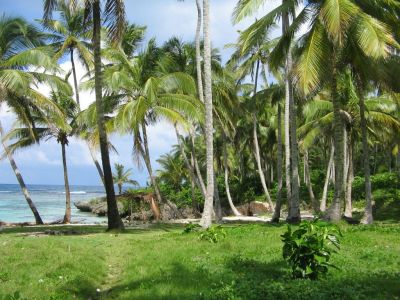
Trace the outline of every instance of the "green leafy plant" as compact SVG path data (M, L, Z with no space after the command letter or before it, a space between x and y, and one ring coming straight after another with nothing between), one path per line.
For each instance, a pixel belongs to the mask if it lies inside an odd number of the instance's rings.
M283 247L283 257L292 268L292 276L295 278L299 278L318 279L321 275L325 275L328 271L328 267L332 267L337 268L333 264L329 263L332 253L336 253L340 248L340 243L339 236L342 236L340 231L337 226L317 219L301 223L298 229L293 231L291 226L288 226L288 230L281 236L284 244Z
M185 234L186 234L190 233L194 231L198 231L201 227L201 226L195 223L190 223L186 225L182 233Z
M218 243L221 239L226 237L226 233L222 227L221 225L214 225L205 230L200 232L199 237L200 240L203 240L208 241L214 243Z

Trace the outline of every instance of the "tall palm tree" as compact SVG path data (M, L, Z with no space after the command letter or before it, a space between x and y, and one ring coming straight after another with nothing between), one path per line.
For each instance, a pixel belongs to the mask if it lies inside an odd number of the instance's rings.
M108 218L108 229L123 229L124 227L119 214L115 196L108 146L108 140L105 126L105 122L103 109L102 92L103 87L102 76L101 47L101 0L84 0L85 16L90 19L93 25L93 30L92 41L94 53L94 65L95 87L97 118L101 155L104 175L105 187L107 196ZM118 42L122 35L125 25L125 13L124 2L121 0L105 0L104 18L108 28L108 32L110 37L113 42ZM44 5L44 21L51 19L52 13L56 7L57 0L45 0ZM77 2L69 0L69 4L73 6Z
M115 169L115 173L113 175L113 179L116 184L117 184L120 196L122 193L122 188L123 184L128 183L135 186L139 186L138 182L129 178L130 177L132 173L132 169L129 169L125 170L125 167L121 164L115 163L114 165Z

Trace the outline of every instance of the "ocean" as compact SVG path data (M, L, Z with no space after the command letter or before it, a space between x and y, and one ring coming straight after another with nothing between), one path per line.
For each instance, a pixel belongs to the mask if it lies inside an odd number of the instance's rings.
M44 222L50 222L59 220L63 218L65 210L65 194L63 185L27 185L32 199L36 206ZM31 211L24 197L18 184L0 184L0 221L7 222L34 222L35 220ZM93 214L79 211L73 204L76 201L87 200L98 197L105 196L105 192L103 186L76 186L72 185L70 188L71 192L71 204L72 222L87 223L102 223L107 221L107 217L99 217Z

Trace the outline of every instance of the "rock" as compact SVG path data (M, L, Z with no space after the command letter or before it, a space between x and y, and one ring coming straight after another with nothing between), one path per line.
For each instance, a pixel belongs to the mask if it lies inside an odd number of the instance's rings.
M88 201L84 201L74 202L75 207L84 212L90 212L98 215L99 216L106 216L107 214L107 204L105 196L100 198L98 198ZM119 201L117 201L117 204L120 215L123 215L123 204Z
M241 205L237 207L238 210L242 215L247 216L259 215L267 213L271 211L271 209L268 203L264 202L254 201Z

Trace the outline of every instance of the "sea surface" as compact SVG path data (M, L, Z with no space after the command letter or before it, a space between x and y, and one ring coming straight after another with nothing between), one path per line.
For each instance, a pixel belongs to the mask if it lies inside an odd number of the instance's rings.
M65 194L63 185L27 185L32 199L36 206L44 222L51 222L59 220L63 218L65 211ZM35 220L18 184L0 184L0 221L7 222L34 222ZM105 192L103 186L76 186L72 185L70 188L71 192L71 204L72 222L87 223L102 223L108 220L104 217L97 217L96 215L79 211L73 204L75 202L105 196Z

